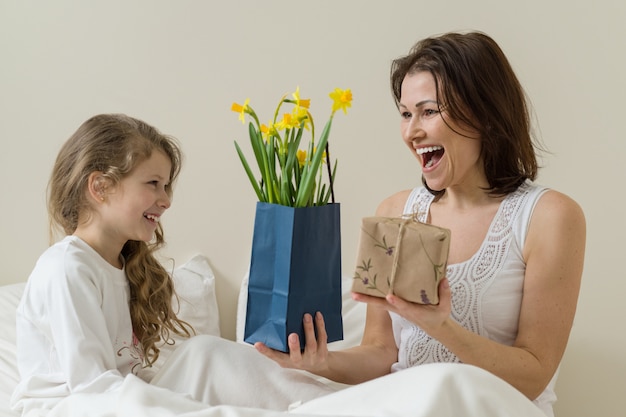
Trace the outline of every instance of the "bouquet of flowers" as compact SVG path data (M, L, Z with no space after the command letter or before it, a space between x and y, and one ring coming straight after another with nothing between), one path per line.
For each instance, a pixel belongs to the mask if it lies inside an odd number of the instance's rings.
M344 90L337 88L329 94L333 102L330 116L318 141L315 140L315 125L310 110L310 99L300 99L299 86L289 99L285 94L280 100L272 118L267 124L261 124L257 115L246 99L243 105L233 103L231 109L239 114L239 119L245 124L246 113L253 119L249 124L249 135L252 148L260 174L260 179L256 178L236 140L235 145L240 159L259 201L291 207L306 207L326 205L330 199L334 203L333 184L337 166L336 159L332 169L328 141L334 115L340 108L345 114L351 105L352 94L350 89ZM310 131L310 141L305 149L300 148L305 129ZM291 111L280 113L284 105L292 105ZM321 167L326 162L328 174L324 175Z

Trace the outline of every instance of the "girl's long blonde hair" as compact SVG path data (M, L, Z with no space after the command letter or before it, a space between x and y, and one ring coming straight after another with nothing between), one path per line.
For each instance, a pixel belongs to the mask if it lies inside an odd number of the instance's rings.
M94 171L100 171L115 186L140 163L148 159L155 150L163 152L171 161L170 181L166 191L171 195L173 185L180 171L182 154L174 138L162 134L155 128L140 120L121 114L101 114L93 117L84 122L62 147L57 157L48 186L48 210L50 218L50 233L52 241L55 230L59 229L68 235L73 234L78 225L79 215L89 215L92 209L85 195L89 176ZM148 243L141 241L128 241L121 250L125 263L125 271L129 282L131 297L129 308L134 332L143 347L145 364L150 367L159 357L158 342L173 343L169 332L188 337L194 332L191 326L178 318L172 308L172 298L175 294L172 278L153 254L165 244L162 225L158 223L154 240Z

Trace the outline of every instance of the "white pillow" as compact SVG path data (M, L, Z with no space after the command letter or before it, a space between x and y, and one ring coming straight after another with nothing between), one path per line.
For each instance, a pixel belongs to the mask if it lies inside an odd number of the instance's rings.
M25 287L25 282L0 286L0 376L0 414L1 416L14 414L9 409L10 398L13 391L19 380L19 373L17 368L16 327L16 310Z
M358 302L354 301L351 296L351 292L352 284L354 279L352 275L344 275L342 278L342 310L343 328L344 336L343 340L330 343L329 350L340 350L359 345L361 341L365 327L367 303Z
M360 344L365 324L366 304L357 302L351 298L352 276L344 275L342 278L342 311L344 340L333 342L329 344L329 350L339 350L358 345ZM236 341L243 342L244 336L247 305L248 281L250 275L246 274L243 279L240 288L238 303L236 322Z
M197 335L204 334L220 336L219 313L215 290L215 277L206 257L202 255L196 255L184 264L175 269L172 277L175 289L180 303L173 299L173 308L179 318L190 324L194 329ZM161 344L159 358L153 367L158 369L180 343L187 339L172 333L171 338L175 340L175 345Z

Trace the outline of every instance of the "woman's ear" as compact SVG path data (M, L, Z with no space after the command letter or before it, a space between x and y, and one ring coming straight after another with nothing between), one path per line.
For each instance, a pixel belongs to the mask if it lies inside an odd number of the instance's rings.
M99 171L94 171L89 175L88 180L88 185L87 187L89 196L98 202L104 202L106 198L106 194L109 183L109 180L105 177L103 173Z

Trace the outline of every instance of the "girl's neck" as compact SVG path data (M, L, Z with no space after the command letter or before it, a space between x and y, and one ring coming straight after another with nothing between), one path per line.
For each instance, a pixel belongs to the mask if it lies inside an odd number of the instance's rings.
M78 237L86 243L100 255L103 259L116 268L121 269L123 268L123 262L120 255L123 246L116 245L112 245L109 239L104 238L101 234L90 233L89 229L77 228L73 235Z

